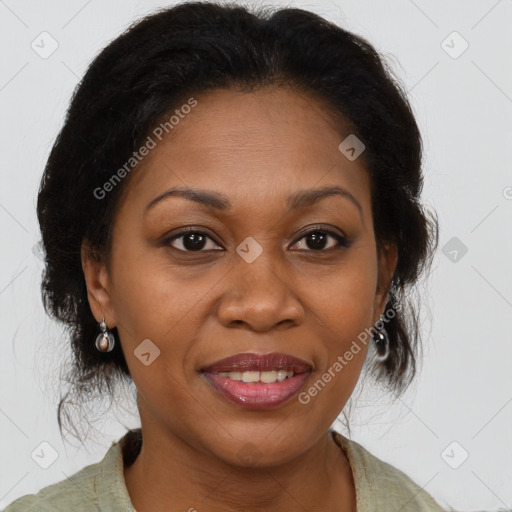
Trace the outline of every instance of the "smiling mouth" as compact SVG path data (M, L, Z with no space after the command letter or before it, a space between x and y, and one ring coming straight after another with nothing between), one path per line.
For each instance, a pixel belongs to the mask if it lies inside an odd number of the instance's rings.
M244 353L229 357L201 370L202 374L213 390L233 404L246 409L272 409L283 405L291 400L298 392L310 375L313 369L313 365L304 360L285 354L278 353L266 354Z
M283 369L278 370L262 371L246 371L242 372L238 371L228 372L219 372L218 375L223 377L227 377L236 381L241 381L245 383L268 383L283 382L285 379L290 378L297 374L293 371L287 371Z

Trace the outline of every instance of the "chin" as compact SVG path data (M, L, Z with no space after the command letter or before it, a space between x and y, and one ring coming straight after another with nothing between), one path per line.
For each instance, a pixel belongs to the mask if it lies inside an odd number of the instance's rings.
M242 431L231 431L232 436L225 431L222 440L215 441L210 438L209 442L213 444L212 452L218 459L222 460L227 464L243 468L252 468L276 466L289 462L299 456L302 452L300 442L295 435L291 435L287 432L279 433L279 427L274 425L275 430L258 428L254 430L250 429Z

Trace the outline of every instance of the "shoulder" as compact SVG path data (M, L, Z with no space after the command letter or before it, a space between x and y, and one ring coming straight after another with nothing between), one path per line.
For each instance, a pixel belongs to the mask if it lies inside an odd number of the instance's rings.
M7 507L3 512L49 511L56 512L74 510L82 510L85 512L93 511L97 512L98 508L98 496L96 491L98 484L99 471L101 463L97 463L86 467L71 476L67 479L53 484L43 488L35 494L29 494L21 497L16 500Z
M375 512L383 510L399 510L403 512L443 512L443 510L430 494L423 489L404 473L390 464L385 462L372 454L360 444L343 436L337 432L333 432L334 439L346 452L353 472L358 502L358 510L366 512Z
M113 443L101 461L87 466L64 480L43 488L35 494L30 494L20 497L9 505L3 512L22 512L35 511L68 512L72 510L83 512L98 512L98 510L125 511L133 510L124 484L123 471L123 440Z

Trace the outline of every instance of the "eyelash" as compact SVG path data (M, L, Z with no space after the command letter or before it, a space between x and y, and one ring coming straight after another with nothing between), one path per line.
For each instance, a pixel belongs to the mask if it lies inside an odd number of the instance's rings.
M293 245L300 241L312 233L320 233L325 234L333 238L338 242L338 246L333 247L326 249L321 249L317 250L311 249L305 249L306 251L318 253L327 252L343 248L347 248L351 245L348 239L328 229L318 227L314 227L303 234L296 240ZM198 229L192 227L182 231L163 241L163 245L170 245L173 241L190 234L198 234L203 235L211 240L218 245L207 233ZM195 251L173 248L178 251L186 253L194 253L209 252L203 249ZM213 251L218 251L217 249L213 249ZM303 248L300 252L304 251Z

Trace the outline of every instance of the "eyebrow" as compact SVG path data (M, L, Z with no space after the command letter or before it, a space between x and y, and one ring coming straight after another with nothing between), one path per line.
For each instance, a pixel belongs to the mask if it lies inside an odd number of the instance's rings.
M186 187L174 187L164 192L149 202L145 209L145 214L157 204L170 197L181 197L198 203L214 210L225 211L230 209L232 205L227 197L220 193L214 193L198 189L193 189ZM287 213L292 212L309 207L326 197L333 196L339 196L348 199L357 207L362 219L362 207L355 197L347 190L338 186L329 186L323 188L302 190L291 195L287 198Z

